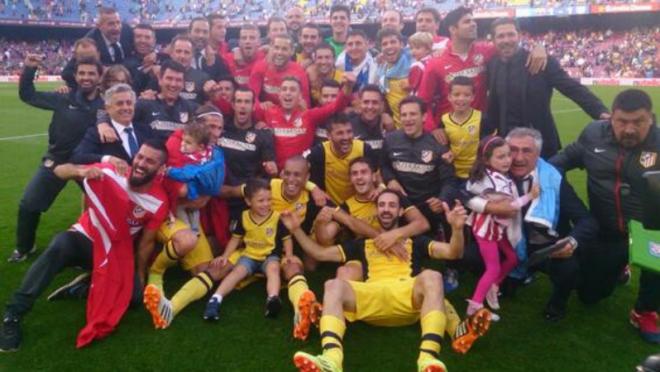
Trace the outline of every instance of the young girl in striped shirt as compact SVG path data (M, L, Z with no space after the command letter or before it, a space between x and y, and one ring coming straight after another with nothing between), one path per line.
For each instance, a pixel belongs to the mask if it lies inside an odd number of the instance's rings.
M468 302L467 314L471 315L483 307L484 298L490 307L495 310L499 309L498 294L500 282L514 269L518 262L516 254L510 241L512 235L521 236L520 214L513 218L505 218L485 213L472 212L468 220L485 264L486 269L479 281L472 297ZM511 206L518 210L537 197L540 191L538 185L534 185L528 194L519 197L515 184L508 175L512 160L509 147L505 140L498 136L490 136L483 139L480 143L477 155L477 159L470 173L470 178L465 188L473 194L478 195L489 201L509 200ZM500 264L500 251L504 256L504 260ZM494 314L493 320L498 317Z

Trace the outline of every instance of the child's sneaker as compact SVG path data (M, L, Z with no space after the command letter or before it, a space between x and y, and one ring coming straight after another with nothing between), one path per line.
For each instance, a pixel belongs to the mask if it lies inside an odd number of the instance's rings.
M275 295L276 296L271 296L267 298L265 314L265 317L270 318L275 318L279 313L282 307L282 304L280 299L279 296Z
M220 304L217 298L213 297L208 301L203 315L203 319L209 321L215 321L219 320L219 308Z
M483 304L468 299L467 301L468 303L468 307L466 312L468 317L469 317L477 313L479 310L483 309ZM490 320L494 322L500 321L500 317L496 313L490 312Z
M499 288L497 285L493 284L487 293L486 297L486 301L489 307L494 310L499 310L500 308L498 296L499 292Z

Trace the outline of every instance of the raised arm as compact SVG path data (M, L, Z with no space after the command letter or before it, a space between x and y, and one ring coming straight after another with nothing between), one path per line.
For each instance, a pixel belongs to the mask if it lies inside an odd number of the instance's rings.
M24 63L25 67L19 81L19 98L24 102L32 106L48 110L55 110L60 102L66 97L61 94L53 92L38 92L35 87L34 80L38 66L42 61L42 57L34 54L28 54Z
M434 241L432 242L429 250L429 254L432 258L441 259L453 260L462 258L464 247L464 238L463 229L467 217L467 213L464 207L457 200L454 208L450 210L447 204L443 202L443 207L447 220L453 229L449 243Z

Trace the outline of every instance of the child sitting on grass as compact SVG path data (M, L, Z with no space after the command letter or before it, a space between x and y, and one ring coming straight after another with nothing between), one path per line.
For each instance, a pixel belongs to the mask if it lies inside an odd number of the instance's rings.
M240 251L240 257L232 270L223 280L207 304L203 319L210 320L219 320L218 310L223 298L231 292L241 280L259 271L265 274L267 282L267 296L265 316L271 318L276 316L281 309L282 304L278 294L280 290L280 257L284 252L284 260L292 259L293 244L288 231L280 221L280 214L272 209L270 182L260 179L251 179L245 186L245 200L249 208L243 212L237 224L232 230L232 237L227 245L223 254L212 261L211 265L226 265L233 252L243 243L246 247Z

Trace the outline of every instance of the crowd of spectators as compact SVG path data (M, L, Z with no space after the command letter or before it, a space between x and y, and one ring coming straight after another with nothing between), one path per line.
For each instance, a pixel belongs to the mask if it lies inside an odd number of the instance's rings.
M660 42L660 27L642 29L634 29L626 32L598 31L585 30L569 32L550 32L546 34L527 37L526 42L544 40L549 53L558 59L563 67L574 77L652 78L660 76L660 68L658 56L658 46Z
M123 19L136 22L145 21L183 22L198 16L216 12L224 13L233 21L263 21L274 15L281 14L295 4L305 7L308 19L324 19L333 4L344 3L352 8L353 21L366 22L376 19L385 7L399 9L405 17L411 17L422 7L433 7L444 13L460 5L466 5L475 9L486 9L510 7L564 7L580 5L615 3L644 3L650 0L356 0L348 1L322 0L247 0L243 1L221 0L133 0L125 1L77 0L0 0L0 19L60 21L90 23L95 17L97 8L102 5L109 5L118 9Z
M624 32L600 31L586 30L566 32L551 32L538 35L526 35L524 43L536 42L543 40L550 54L557 58L570 75L576 78L583 77L594 77L599 78L610 77L645 78L660 77L660 61L658 49L660 42L660 27L655 28L635 29ZM50 40L35 42L17 41L0 38L0 50L1 54L0 75L16 75L20 72L26 53L31 52L45 55L45 70L41 73L58 76L72 52L72 40ZM154 0L143 0L154 4Z

